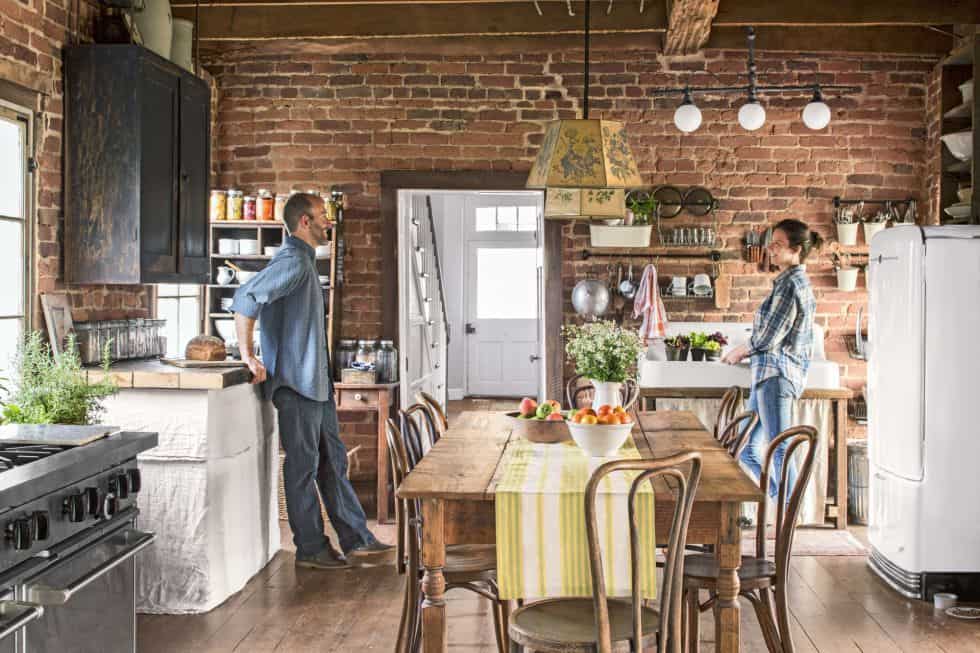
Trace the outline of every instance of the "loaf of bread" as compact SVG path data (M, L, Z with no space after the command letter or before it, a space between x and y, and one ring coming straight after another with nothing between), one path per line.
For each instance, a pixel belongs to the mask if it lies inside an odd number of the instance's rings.
M224 341L217 337L205 335L200 335L190 340L186 347L185 354L185 358L189 360L208 361L221 361L226 359L226 349Z

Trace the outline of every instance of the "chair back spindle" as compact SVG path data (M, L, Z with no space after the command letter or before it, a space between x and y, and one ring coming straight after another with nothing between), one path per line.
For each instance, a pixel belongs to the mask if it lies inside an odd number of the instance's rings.
M742 390L737 386L730 386L723 395L721 401L713 432L715 439L720 441L725 428L735 417L742 401Z

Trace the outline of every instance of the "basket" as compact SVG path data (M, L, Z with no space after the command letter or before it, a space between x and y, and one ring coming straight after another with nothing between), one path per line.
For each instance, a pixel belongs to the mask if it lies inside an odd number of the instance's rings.
M565 420L558 421L554 420L521 419L518 412L507 413L515 433L534 443L557 443L566 441L571 439L568 425Z

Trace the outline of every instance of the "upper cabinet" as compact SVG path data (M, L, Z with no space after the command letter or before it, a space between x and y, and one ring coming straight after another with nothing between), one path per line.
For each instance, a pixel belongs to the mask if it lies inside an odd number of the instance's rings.
M66 278L69 283L206 283L208 279L208 181L210 149L210 90L202 80L141 47L129 45L81 45L65 50L66 142L66 235L65 242Z

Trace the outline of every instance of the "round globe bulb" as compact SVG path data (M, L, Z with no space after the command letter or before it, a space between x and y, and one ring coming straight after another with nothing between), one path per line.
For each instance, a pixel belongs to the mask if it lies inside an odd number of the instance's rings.
M825 128L829 124L831 117L831 112L829 107L825 102L815 100L807 104L802 113L802 118L805 125L812 130L819 130Z
M702 121L702 115L697 106L692 103L687 103L679 106L674 113L674 124L681 132L690 133L698 129Z
M747 102L738 110L738 122L745 130L753 131L762 127L765 121L766 116L764 108L757 102Z

